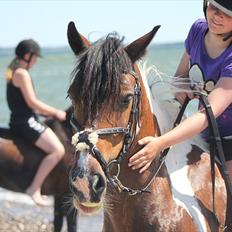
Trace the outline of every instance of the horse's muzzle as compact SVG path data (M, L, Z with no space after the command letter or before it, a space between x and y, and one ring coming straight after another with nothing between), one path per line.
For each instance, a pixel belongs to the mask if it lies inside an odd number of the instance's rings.
M88 211L88 212L92 210L87 209L89 205L93 206L95 208L99 208L99 204L101 204L101 201L103 197L106 187L106 180L103 173L101 168L100 165L96 165L99 167L97 168L91 165L83 167L81 167L77 161L75 165L71 170L69 176L69 182L71 191L73 195L73 197L74 207L78 207L82 209L83 212ZM85 210L83 210L84 207ZM97 163L96 161L95 164Z

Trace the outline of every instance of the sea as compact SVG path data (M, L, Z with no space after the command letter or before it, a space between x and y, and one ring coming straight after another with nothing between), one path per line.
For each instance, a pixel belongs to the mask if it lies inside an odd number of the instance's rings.
M66 109L71 104L69 99L67 98L67 92L71 79L71 73L75 64L75 57L72 52L68 47L60 47L56 48L42 48L43 58L38 59L36 64L30 71L33 81L37 97L41 100L52 106L62 109ZM169 44L151 45L148 49L146 54L143 60L147 62L149 65L153 65L164 75L169 76L173 76L184 50L184 46L183 43L175 43ZM14 57L14 48L0 48L0 126L7 127L9 119L9 112L6 100L6 82L4 78L4 75L6 68Z
M41 100L50 105L64 110L69 107L71 103L67 96L67 92L71 79L71 73L75 65L75 57L69 47L59 47L57 48L42 48L43 58L39 58L35 66L30 71L33 81L37 97ZM174 74L184 50L184 46L183 41L179 43L163 44L154 44L150 45L144 58L143 59L147 64L156 67L160 74L170 79ZM4 75L6 68L14 57L14 48L0 48L0 127L8 127L9 116L9 112L6 100L6 82L4 78ZM16 195L12 192L0 189L0 206L6 201L22 204L33 205L29 198L23 194ZM81 232L90 232L89 228L91 227L95 228L94 232L101 231L102 221L102 214L95 216L92 220L82 216L79 221L81 225L78 231ZM14 213L23 213L24 207L16 207ZM53 216L51 209L50 215L44 213L44 217L48 217L51 221Z

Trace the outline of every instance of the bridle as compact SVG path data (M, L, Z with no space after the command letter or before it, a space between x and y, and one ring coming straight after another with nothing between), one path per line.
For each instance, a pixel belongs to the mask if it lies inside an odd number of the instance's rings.
M127 127L123 127L103 128L95 130L86 129L82 131L82 128L72 113L70 123L75 131L79 131L73 136L77 137L73 143L76 147L76 153L82 150L78 148L78 144L85 143L84 149L88 149L93 157L99 162L106 177L108 182L114 187L118 189L121 192L125 192L131 195L135 195L143 193L151 193L148 189L154 178L156 177L164 163L170 148L165 149L160 155L159 160L158 167L151 172L146 181L143 188L138 189L134 189L124 186L121 182L118 177L120 173L120 165L125 156L132 145L137 132L137 128L140 128L140 111L141 89L138 76L133 70L129 73L133 76L135 80L134 93L132 107L131 112L129 118ZM107 163L103 156L99 150L96 146L96 143L92 141L91 137L97 137L103 135L110 135L112 134L124 134L124 139L123 143L122 148L117 158ZM180 123L182 117L184 113L187 103L187 101L183 106L179 113L175 122L174 121L174 126ZM116 171L114 171L115 175L110 172L116 167Z
M129 118L128 122L127 127L121 127L103 128L95 130L81 130L81 127L74 115L71 116L70 123L75 130L78 131L77 134L78 141L74 142L77 148L78 143L85 143L90 151L92 156L98 161L102 168L106 177L110 184L117 188L121 191L125 191L132 195L145 191L131 189L124 186L122 184L118 178L120 171L120 165L122 161L127 153L133 142L137 132L137 128L140 128L140 108L141 92L141 88L138 76L136 72L132 71L128 73L133 76L135 80L133 100L132 107ZM104 135L119 134L124 134L124 139L123 143L122 148L117 158L107 163L103 156L99 150L96 146L96 144L92 143L90 137L94 132L98 136ZM111 170L113 170L113 167L116 167L116 174L111 176ZM81 150L76 149L76 153Z
M123 159L132 145L137 132L137 128L140 128L140 119L139 117L140 113L141 87L139 81L138 75L133 71L129 73L133 76L135 80L134 93L132 107L131 112L129 118L127 127L123 127L103 128L95 130L85 129L83 131L81 126L75 118L73 114L71 115L70 123L74 130L78 132L72 137L76 136L76 140L72 142L76 147L75 155L77 159L77 152L82 150L78 148L78 144L85 143L84 149L88 149L93 157L99 162L106 177L108 182L114 187L118 189L121 192L125 192L132 196L143 193L151 193L148 189L152 182L159 172L164 163L170 148L165 149L160 155L159 160L158 167L151 172L146 181L143 188L138 189L134 189L124 186L121 182L118 177L120 173L120 165ZM119 154L116 159L112 160L108 164L94 142L91 141L91 137L97 137L103 135L109 135L111 134L125 134L124 139L121 151L120 150ZM174 127L179 124L181 120L188 102L186 102L182 107L174 123ZM113 172L116 174L110 174L114 167L116 167L116 171Z

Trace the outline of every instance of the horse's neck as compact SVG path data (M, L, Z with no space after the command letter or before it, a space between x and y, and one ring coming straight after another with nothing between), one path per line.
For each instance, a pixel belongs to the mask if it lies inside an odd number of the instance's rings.
M150 98L150 102L152 109L153 113L157 119L161 135L167 132L173 128L174 127L174 123L180 111L181 106L174 98L170 93L171 89L167 90L168 86L164 84L151 84L154 83L154 76L151 76L149 80L148 81L148 93ZM200 147L201 149L205 150L209 149L207 145L199 135L197 136L196 136L191 139L185 141L185 144L194 144ZM184 113L183 119L187 117Z
M139 134L138 138L142 138L145 136L154 136L158 134L159 129L155 122L153 112L152 110L151 99L149 88L147 82L146 77L143 72L139 72L141 71L137 68L136 70L140 78L141 92L142 93L141 97L140 120L141 126L139 130L137 131Z
M142 93L140 101L141 101L140 108L140 116L139 118L141 126L140 127L136 127L136 134L135 139L130 147L128 152L126 156L124 158L122 163L121 174L120 178L122 179L123 184L125 184L125 186L134 186L131 188L135 188L138 189L142 188L148 177L146 173L142 174L142 175L138 172L132 171L132 169L128 167L128 161L130 157L141 149L141 145L138 145L138 140L139 140L146 136L157 136L158 134L159 129L157 124L155 123L154 116L152 112L152 108L150 102L151 102L150 91L148 91L149 87L147 86L147 82L145 78L141 74L139 70L137 68L136 72L139 76L140 77L141 93Z
M163 134L170 130L173 126L173 124L179 112L180 106L176 101L169 96L164 96L164 92L166 92L167 91L164 86L163 86L156 84L152 84L154 83L153 76L152 77L148 79L147 90L147 92L149 96L149 100L152 110L152 111L156 118L159 126L160 132L162 134Z
M157 75L150 75L154 73L152 73L152 67L147 67L146 62L139 64L141 76L146 90L146 94L148 98L151 110L156 119L157 120L160 133L163 134L171 129L178 113L179 109L179 107L178 103L173 100L171 100L171 96L169 94L169 96L166 94L172 90L168 91L169 86L165 85L164 87L164 85Z

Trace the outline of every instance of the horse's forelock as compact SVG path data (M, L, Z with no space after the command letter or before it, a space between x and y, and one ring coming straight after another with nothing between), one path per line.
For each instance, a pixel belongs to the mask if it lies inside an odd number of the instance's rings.
M72 73L73 80L71 85L69 89L70 94L75 101L82 101L82 104L85 108L86 115L85 116L86 120L91 121L97 116L98 112L102 105L105 101L109 101L111 96L114 96L113 99L116 100L120 90L120 77L125 73L129 73L132 68L132 63L128 56L123 47L123 39L119 39L119 36L115 33L108 35L105 39L101 39L94 43L79 56L76 66Z

